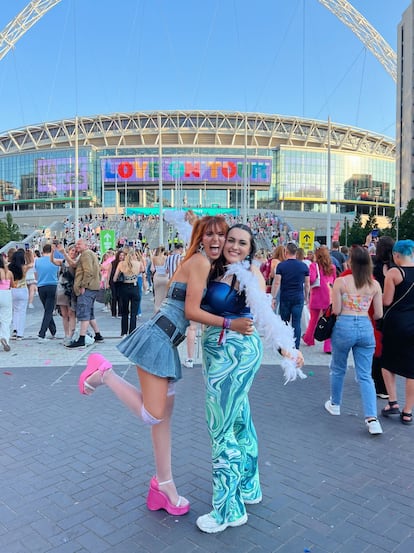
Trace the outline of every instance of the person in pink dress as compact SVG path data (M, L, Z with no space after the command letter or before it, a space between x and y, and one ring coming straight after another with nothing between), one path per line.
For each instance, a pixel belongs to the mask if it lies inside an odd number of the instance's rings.
M314 332L319 318L323 312L331 304L331 289L336 276L336 269L331 260L329 251L326 246L322 246L315 251L315 261L311 263L309 268L310 282L310 298L309 303L310 319L305 333L302 337L305 344L309 346L315 345ZM329 339L324 341L323 352L331 354L331 340Z

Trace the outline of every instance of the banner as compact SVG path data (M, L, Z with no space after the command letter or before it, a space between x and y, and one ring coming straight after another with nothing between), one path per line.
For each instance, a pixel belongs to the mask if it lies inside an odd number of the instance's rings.
M135 183L158 183L161 171L163 183L173 184L178 181L186 183L196 183L200 185L209 183L232 184L242 184L246 178L244 172L246 166L248 179L250 184L271 184L272 166L272 158L261 157L257 158L248 157L246 165L244 158L217 156L209 156L197 158L193 157L177 157L167 156L163 157L161 167L158 158L143 156L130 158L107 158L101 159L103 179L105 183L122 183L126 182Z

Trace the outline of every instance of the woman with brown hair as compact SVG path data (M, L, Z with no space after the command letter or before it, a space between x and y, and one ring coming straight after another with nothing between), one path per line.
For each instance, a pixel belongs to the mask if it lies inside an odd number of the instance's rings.
M99 354L89 355L87 367L80 376L79 385L81 393L90 395L99 385L107 385L125 405L146 424L151 426L156 469L156 475L152 478L146 504L150 510L165 509L170 515L185 515L190 509L189 501L178 495L172 476L171 457L171 418L174 404L175 382L182 377L181 365L177 348L184 339L189 320L197 321L203 324L223 327L228 324L225 318L202 310L200 306L212 265L219 257L223 248L228 227L223 217L206 216L194 223L191 241L185 258L176 271L168 289L167 297L156 314L121 342L118 348L137 368L141 389L136 388L113 371L111 363ZM254 329L251 319L239 318L230 321L231 330L251 335Z
M311 263L309 268L310 280L310 298L309 303L310 319L305 333L302 338L306 345L311 346L315 345L314 333L318 320L325 309L327 309L331 302L330 291L336 277L336 270L334 265L331 261L329 251L327 247L322 246L315 251L315 261ZM331 353L331 340L329 339L324 341L324 353Z
M113 318L119 317L121 312L120 302L119 295L119 287L120 283L119 280L115 283L113 279L116 270L119 263L125 259L125 251L122 249L118 249L115 255L115 258L112 262L108 271L109 277L109 284L111 291L111 313Z
M271 262L271 266L269 279L272 286L275 276L277 267L279 263L286 260L286 255L285 246L279 245L273 250ZM274 310L276 314L279 308L280 288L274 300Z
M325 402L325 408L331 415L339 416L342 400L344 380L347 369L347 361L351 349L353 354L356 378L359 384L362 404L366 426L371 435L382 434L382 429L377 417L377 407L375 387L371 374L372 360L375 348L375 341L373 328L368 311L373 304L373 320L381 319L383 313L381 288L378 282L373 279L371 256L366 248L356 246L351 250L350 261L351 273L336 279L332 290L332 311L337 317L332 336L332 358L330 366L330 399Z

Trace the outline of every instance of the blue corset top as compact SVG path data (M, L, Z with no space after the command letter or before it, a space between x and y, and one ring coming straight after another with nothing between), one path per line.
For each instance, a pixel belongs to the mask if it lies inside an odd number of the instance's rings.
M202 302L202 309L211 313L228 318L247 317L252 318L250 310L246 305L244 293L239 294L237 290L233 289L226 283L213 281L208 284L207 290Z

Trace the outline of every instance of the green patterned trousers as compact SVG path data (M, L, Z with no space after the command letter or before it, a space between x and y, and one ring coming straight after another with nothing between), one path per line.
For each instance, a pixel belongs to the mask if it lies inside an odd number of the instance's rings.
M213 493L212 503L213 507L212 515L220 524L226 521L236 520L245 514L244 500L254 500L261 497L261 492L258 468L258 451L257 436L251 415L248 394L256 373L260 366L263 354L263 347L259 336L256 331L252 336L244 336L236 332L228 331L225 344L218 345L220 329L216 327L207 327L203 334L203 370L206 386L206 416L212 447Z

